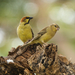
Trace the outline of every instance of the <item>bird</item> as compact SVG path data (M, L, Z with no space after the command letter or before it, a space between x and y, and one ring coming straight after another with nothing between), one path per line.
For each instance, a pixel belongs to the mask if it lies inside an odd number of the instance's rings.
M17 34L20 39L21 39L23 43L25 43L31 40L34 36L33 30L32 29L29 23L32 18L33 20L33 17L26 16L24 17L20 20L20 23L18 27L17 28Z
M42 45L43 44L49 41L56 33L60 28L57 24L53 23L52 24L46 27L40 31L37 35L38 36L36 36L30 41L25 45L22 46L22 48L28 46L32 44L37 44L38 43Z

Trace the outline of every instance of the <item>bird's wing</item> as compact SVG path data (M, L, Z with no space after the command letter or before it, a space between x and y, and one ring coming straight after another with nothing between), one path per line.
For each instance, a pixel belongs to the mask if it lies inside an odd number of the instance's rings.
M41 36L47 32L47 28L49 27L45 27L45 28L41 30L38 34L38 35L42 35Z
M33 39L34 35L33 30L31 28L32 37Z
M33 38L33 40L37 40L38 39L47 32L47 28L49 27L46 27L40 31L37 36Z

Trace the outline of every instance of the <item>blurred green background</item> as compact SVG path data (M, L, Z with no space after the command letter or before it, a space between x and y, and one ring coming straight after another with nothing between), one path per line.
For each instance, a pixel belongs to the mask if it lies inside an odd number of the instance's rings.
M52 23L57 23L60 27L60 29L56 34L48 43L53 43L57 45L58 45L58 53L63 55L67 57L70 61L75 62L75 0L0 0L0 56L7 56L8 52L9 51L10 51L12 47L16 47L15 48L19 45L23 45L22 41L18 38L16 31L17 27L19 24L21 18L25 16L29 16L34 17L31 21L30 23L34 32L35 36L36 36L37 33L43 28L51 24Z

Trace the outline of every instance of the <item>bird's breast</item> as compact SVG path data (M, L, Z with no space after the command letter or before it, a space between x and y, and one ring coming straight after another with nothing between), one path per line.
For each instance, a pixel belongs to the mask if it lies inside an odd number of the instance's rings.
M45 42L49 41L54 35L54 34L49 33L51 34L49 34L47 33L45 34L39 39Z
M32 35L31 28L30 26L19 26L17 29L17 34L22 41L25 42L28 40L32 39Z

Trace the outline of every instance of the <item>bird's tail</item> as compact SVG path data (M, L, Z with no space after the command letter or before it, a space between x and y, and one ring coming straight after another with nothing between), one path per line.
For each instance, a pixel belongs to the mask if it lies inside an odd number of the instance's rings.
M22 49L28 47L31 43L32 42L28 42L25 46L25 44L20 48Z

